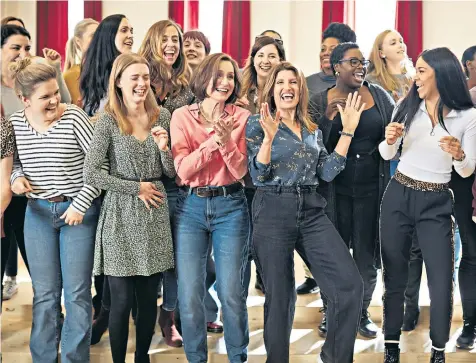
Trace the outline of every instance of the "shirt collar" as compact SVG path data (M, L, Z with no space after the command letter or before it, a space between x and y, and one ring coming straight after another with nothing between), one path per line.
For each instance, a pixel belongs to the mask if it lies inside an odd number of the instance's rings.
M193 104L188 106L188 109L190 113L196 120L200 121L199 112L199 103L195 103ZM236 110L236 106L233 104L229 103L225 105L224 111L227 115L231 116L234 115L234 114Z

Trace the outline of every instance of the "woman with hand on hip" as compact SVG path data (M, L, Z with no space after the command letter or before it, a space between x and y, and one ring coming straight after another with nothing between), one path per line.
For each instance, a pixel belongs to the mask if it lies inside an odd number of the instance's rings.
M158 107L150 87L150 75L147 60L135 54L123 54L116 59L112 67L108 90L109 98L104 112L99 115L95 128L91 148L86 159L84 175L87 182L106 191L98 224L94 262L94 274L106 274L112 296L109 323L109 332L113 363L124 363L126 355L130 314L133 303L137 298L136 344L135 363L149 363L148 351L154 331L157 314L157 291L161 272L174 267L173 250L167 202L164 186L160 180L163 174L171 177L175 175L172 157L168 144L169 113ZM111 163L110 172L101 169L106 156Z
M308 92L303 74L289 62L283 62L274 68L263 90L260 115L253 116L249 119L246 132L249 170L257 190L253 201L252 214L253 227L252 246L255 261L263 279L265 290L264 337L268 363L289 363L289 344L293 321L296 296L294 276L294 250L298 252L310 269L324 295L328 297L328 333L319 358L320 363L351 363L362 302L362 280L347 248L339 234L324 212L326 201L317 191L318 177L327 181L334 179L345 167L347 153L365 105L360 106L361 97L355 93L347 98L344 108L337 106L342 117L343 131L334 152L328 154L324 145L321 132L308 116Z

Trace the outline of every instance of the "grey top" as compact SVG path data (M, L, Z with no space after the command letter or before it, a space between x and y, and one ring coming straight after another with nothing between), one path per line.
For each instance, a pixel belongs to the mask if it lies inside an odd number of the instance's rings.
M474 172L476 164L476 108L460 111L452 110L444 119L448 133L438 123L432 131L432 123L426 109L425 102L422 101L409 130L392 145L388 145L386 139L379 144L380 155L386 160L392 159L396 154L400 146L403 142L398 170L405 175L418 181L438 183L448 183L451 178L452 166L463 177L468 177ZM451 155L440 148L439 141L442 137L450 135L458 139L462 144L466 157L462 162L454 161Z
M313 74L307 77L306 80L310 96L319 93L328 89L336 84L336 80L335 76L331 75L326 75L322 70L321 72Z
M25 108L22 102L16 94L13 88L10 88L1 83L1 102L4 109L4 117L8 118L14 113ZM69 93L68 89L62 75L60 65L55 67L57 74L56 79L58 83L62 103L71 103L71 97ZM42 63L46 63L43 60Z
M173 247L167 200L165 197L158 208L147 209L143 201L139 199L140 179L157 178L153 182L159 191L166 195L165 189L159 178L165 175L169 177L175 176L175 170L171 151L160 151L150 133L144 141L140 141L131 135L125 135L121 133L114 118L105 112L98 117L89 151L85 160L84 177L89 184L106 191L97 227L94 263L94 273L115 276L148 276L174 267ZM169 131L171 115L166 109L162 108L157 124ZM110 161L110 169L109 174L100 168L106 155Z

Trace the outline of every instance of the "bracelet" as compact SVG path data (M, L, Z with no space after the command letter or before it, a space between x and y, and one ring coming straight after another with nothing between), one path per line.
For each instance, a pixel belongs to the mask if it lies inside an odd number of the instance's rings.
M354 134L349 133L341 131L339 131L339 134L342 136L347 136L353 138L354 136Z

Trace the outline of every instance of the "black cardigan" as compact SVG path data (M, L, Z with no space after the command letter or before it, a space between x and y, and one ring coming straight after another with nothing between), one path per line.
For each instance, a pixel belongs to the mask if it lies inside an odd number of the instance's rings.
M328 103L327 95L330 88L322 92L316 94L311 97L309 104L309 113L311 117L321 130L323 134L324 143L328 149L328 153L334 151L329 149L329 137L332 124L333 121L328 119L325 114ZM368 88L374 100L376 106L381 116L382 122L382 135L385 135L385 127L390 123L395 104L394 100L383 88L378 85L366 82L362 85ZM327 184L323 183L322 191L328 203L326 211L328 216L337 228L335 196L335 190L334 183L332 182ZM390 179L390 162L380 158L379 171L379 205L381 201L385 190ZM377 250L375 257L380 256ZM377 237L379 240L379 231L377 231ZM379 249L379 244L376 245Z

